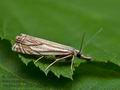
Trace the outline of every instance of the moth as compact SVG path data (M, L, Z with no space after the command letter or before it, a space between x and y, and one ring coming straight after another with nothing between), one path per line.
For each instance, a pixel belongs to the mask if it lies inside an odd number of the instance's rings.
M60 56L60 58L56 58L51 64L49 64L45 70L47 70L54 64L59 61L63 61L61 60L71 57L71 69L72 71L74 61L74 57L78 57L79 59L83 59L87 61L89 61L93 58L85 56L82 54L82 50L84 37L86 35L83 35L82 42L81 41L81 46L80 50L78 50L72 47L65 45L61 44L51 41L39 38L24 34L19 34L21 35L16 36L16 41L15 43L12 47L12 51L18 52L24 54L33 55L37 55L41 57L39 58L34 62L36 62L41 59L45 56L53 55L54 56Z

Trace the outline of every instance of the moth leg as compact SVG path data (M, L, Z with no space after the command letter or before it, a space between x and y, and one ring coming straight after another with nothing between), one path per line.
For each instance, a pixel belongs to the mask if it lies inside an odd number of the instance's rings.
M57 59L48 66L47 67L45 70L46 71L54 64L59 61L66 58L70 57L72 55L68 55Z
M74 61L74 57L73 55L71 62L71 72L73 69L73 65Z
M36 63L37 62L45 56L42 56L40 57L36 60L33 62Z

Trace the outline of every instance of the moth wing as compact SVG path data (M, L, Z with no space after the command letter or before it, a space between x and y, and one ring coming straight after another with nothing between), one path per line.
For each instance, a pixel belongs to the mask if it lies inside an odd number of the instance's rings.
M44 44L40 45L32 45L34 46L30 45L31 46L27 45L24 45L19 43L15 43L12 48L12 50L20 53L34 55L67 55L73 53L69 50L59 49L59 48L48 46Z
M36 45L41 45L41 44L51 47L59 48L60 49L71 50L71 51L75 50L75 49L69 46L61 44L51 41L46 40L41 38L34 37L29 35L23 34L22 34L18 37L22 37L20 38L25 37L23 41L22 40L21 44L30 45L28 46L33 45L31 46Z
M50 41L43 39L31 36L24 34L22 34L16 37L16 43L13 47L13 51L21 52L22 53L27 54L42 55L67 55L72 53L76 50L75 49L69 46L64 45L51 41Z

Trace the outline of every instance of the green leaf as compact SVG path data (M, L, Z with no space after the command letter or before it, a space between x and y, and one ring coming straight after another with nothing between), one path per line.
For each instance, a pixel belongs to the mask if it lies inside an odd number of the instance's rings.
M41 71L40 72L39 68L36 68L33 63L31 63L27 66L21 62L16 53L13 54L13 53L10 49L11 46L9 42L5 40L0 41L0 89L3 90L11 90L15 89L17 90L19 89L24 90L28 89L37 90L50 90L50 89L54 90L58 89L63 90L71 89L72 90L76 90L80 89L85 90L98 90L98 87L100 90L104 90L106 89L111 90L120 89L119 85L120 81L120 70L119 66L109 62L107 63L94 62L86 63L85 62L80 64L80 65L76 70L74 73L73 78L73 80L63 77L57 78L54 74L50 72L47 76Z
M51 67L49 67L51 68L46 71L45 70L50 63L49 59L50 60L50 57L46 58L48 57L44 58L42 58L42 59L36 62L35 63L35 59L30 59L29 57L27 58L20 55L19 56L23 62L27 65L32 63L33 64L37 67L41 69L40 70L44 71L46 74L47 75L50 69L59 79L60 75L61 75L65 77L70 78L72 79L73 71L71 71L70 63L66 63L66 64L62 62L60 63L61 62L57 63ZM51 57L51 59L54 59L52 57ZM52 61L54 60L51 60Z
M97 63L91 62L93 63L85 63L80 64L79 59L75 59L76 65L80 67L75 71L73 77L73 82L68 80L64 78L56 79L52 79L56 77L55 76L51 79L56 80L51 83L46 83L53 80L44 80L39 79L43 82L40 83L45 83L45 87L47 84L49 87L54 89L62 87L66 89L78 89L78 88L87 90L100 88L101 89L119 89L119 73L120 57L119 52L120 46L119 42L120 30L120 17L119 7L120 1L116 0L107 1L101 0L102 1L90 0L75 0L77 1L69 0L59 0L61 1L51 0L53 1L46 0L0 0L0 36L2 39L6 39L13 43L15 42L15 36L21 33L25 33L34 36L54 41L68 45L72 46L79 49L80 45L81 37L84 31L87 33L86 38L86 42L90 40L90 43L84 48L83 53L94 58ZM21 72L17 69L17 65L22 64L21 60L29 64L26 68L32 72L31 68L35 68L33 62L26 62L31 59L29 59L22 57L19 58L18 54L11 52L11 46L5 45L6 51L5 53L3 47L0 55L2 60L0 64L1 71L4 70L2 67L6 68L13 73L19 76L18 72ZM54 73L59 77L61 75L67 77L71 77L72 73L66 68L67 71L59 72L60 68L58 69L55 64L51 69L56 68ZM94 34L100 30L101 29L103 30L94 37L90 38L95 35ZM62 84L56 85L56 81L62 82ZM43 63L37 63L36 66L40 65ZM107 65L111 68L106 69ZM6 61L10 58L10 62ZM26 70L20 74L25 73ZM13 59L16 63L12 62ZM39 72L39 68L42 70L40 66L38 69ZM15 56L14 60L12 56ZM41 74L45 77L46 75ZM39 76L40 78L43 76ZM49 76L46 78L50 78ZM112 64L108 63L111 62ZM7 53L10 52L10 56L9 53ZM116 70L117 67L117 72ZM58 70L58 74L57 71Z

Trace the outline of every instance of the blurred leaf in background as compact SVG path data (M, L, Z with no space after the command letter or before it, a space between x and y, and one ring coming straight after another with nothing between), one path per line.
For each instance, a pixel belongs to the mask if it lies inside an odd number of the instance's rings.
M93 0L62 0L59 1L53 0L0 0L0 34L1 38L0 43L0 86L2 90L12 89L25 89L29 87L31 89L69 89L80 90L78 89L87 90L98 90L98 89L102 90L106 89L113 90L119 89L120 81L120 57L119 53L120 45L119 41L120 31L120 11L119 13L120 5L120 1L116 0L103 0L99 1ZM58 68L52 67L55 69L51 72L49 72L47 76L38 68L31 62L27 66L20 60L23 59L19 57L18 54L11 51L11 46L15 41L15 36L21 33L23 33L53 41L71 46L79 49L80 45L81 37L84 31L87 35L85 42L90 41L84 49L84 54L88 54L86 55L91 56L96 60L90 63L82 62L76 58L75 61L79 67L73 72L75 73L70 73L68 69L63 67L65 70ZM91 37L101 29L103 30L93 38ZM67 78L71 78L73 74L73 81ZM61 70L58 73L57 70ZM61 78L57 78L56 75L59 77Z

